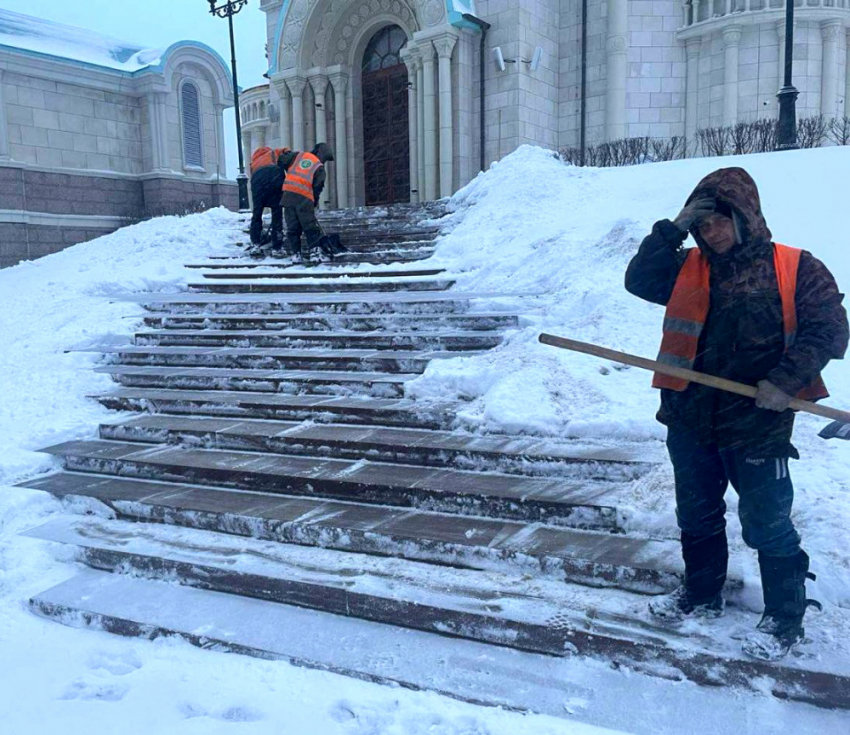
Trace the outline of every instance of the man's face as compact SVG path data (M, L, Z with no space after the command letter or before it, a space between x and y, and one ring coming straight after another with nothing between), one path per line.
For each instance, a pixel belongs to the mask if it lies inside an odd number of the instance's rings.
M736 243L734 224L732 219L722 214L715 212L702 219L699 223L699 234L708 247L717 254L722 255L730 251Z

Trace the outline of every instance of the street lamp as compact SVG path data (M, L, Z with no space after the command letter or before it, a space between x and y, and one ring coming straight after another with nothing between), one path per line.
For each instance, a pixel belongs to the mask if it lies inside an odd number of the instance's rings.
M238 152L239 172L237 179L239 195L239 210L249 210L248 187L248 179L245 173L244 158L242 143L242 131L239 101L239 90L237 76L236 56L233 23L233 16L242 10L249 0L231 0L218 4L219 0L208 0L210 7L210 13L215 16L228 19L229 25L231 52L232 79L234 95L235 115L238 144L237 148Z
M779 91L777 95L779 102L778 150L792 150L797 148L796 113L796 102L799 93L792 83L794 36L794 0L786 0L785 58L784 79L784 85Z

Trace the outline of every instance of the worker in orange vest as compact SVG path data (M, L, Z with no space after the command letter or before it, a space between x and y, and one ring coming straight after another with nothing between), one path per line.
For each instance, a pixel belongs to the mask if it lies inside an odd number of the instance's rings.
M743 168L718 169L701 181L676 219L657 222L628 267L625 283L628 292L666 307L659 361L758 386L756 400L656 374L653 385L661 389L661 406L657 418L668 427L667 445L675 476L676 506L685 570L684 583L676 590L649 603L654 618L674 623L688 617L711 618L723 615L728 555L724 496L729 483L736 489L744 542L758 552L765 609L756 629L744 641L744 652L762 660L777 660L804 639L803 617L811 602L805 595L810 562L790 515L794 496L787 460L800 457L791 443L794 413L787 408L792 397L821 398L827 395L820 373L830 360L843 358L848 344L847 316L833 275L811 253L775 243L765 221L756 184ZM690 232L699 247L687 249L681 247Z
M327 143L321 141L309 152L290 151L283 158L283 164L286 170L286 179L283 186L283 196L282 200L286 225L286 243L290 254L307 264L312 262L314 254L318 255L322 231L315 213L326 181L325 163L334 160L333 151ZM306 239L306 248L302 250L301 241L302 233Z
M253 152L250 165L253 211L250 229L251 250L252 254L262 255L268 253L272 255L283 255L283 213L281 199L281 192L285 176L285 170L282 164L282 158L290 149L280 148L260 147ZM265 250L262 240L263 223L262 219L265 208L270 208L272 216L271 227L271 240L269 251Z

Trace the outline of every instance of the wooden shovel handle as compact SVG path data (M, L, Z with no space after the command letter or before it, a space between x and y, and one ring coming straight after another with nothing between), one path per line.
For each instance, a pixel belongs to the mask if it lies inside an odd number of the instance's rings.
M758 392L756 387L723 378L669 365L653 360L578 341L544 333L539 336L539 341L544 344L611 360L693 382L748 397L755 398ZM850 423L850 412L844 411L795 398L793 398L788 406L792 409L843 422Z

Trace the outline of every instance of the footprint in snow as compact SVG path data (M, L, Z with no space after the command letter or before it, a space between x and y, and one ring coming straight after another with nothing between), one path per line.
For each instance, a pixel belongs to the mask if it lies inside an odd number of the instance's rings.
M59 699L64 700L75 700L116 702L121 700L129 690L128 686L120 684L105 684L85 681L84 679L77 679L68 685Z
M256 722L265 718L265 714L251 707L243 706L233 706L218 710L211 710L202 705L190 703L183 703L178 708L185 719L191 719L205 717L226 722L240 723L241 722Z
M142 663L138 655L133 650L125 653L117 654L102 652L94 652L89 658L87 662L88 668L96 672L104 672L100 675L110 674L116 676L124 676L133 673L142 667Z

